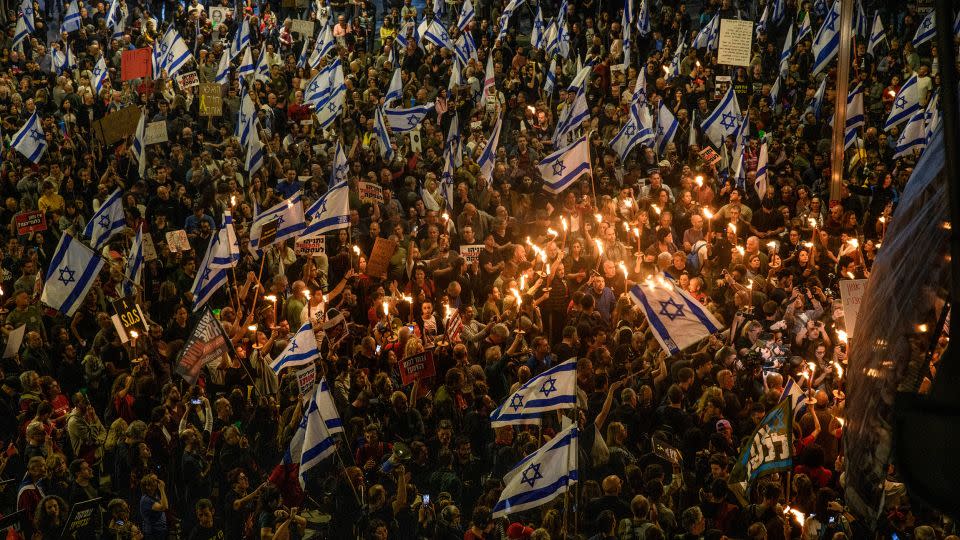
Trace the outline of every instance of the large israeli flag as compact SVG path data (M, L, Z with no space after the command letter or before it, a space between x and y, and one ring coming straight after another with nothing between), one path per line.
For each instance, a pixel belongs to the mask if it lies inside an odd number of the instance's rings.
M383 107L384 114L392 132L400 133L412 131L419 127L424 118L434 109L434 104L430 103L425 105L418 105L408 108L397 108Z
M15 28L14 37L11 46L14 50L24 51L22 44L32 32L29 30L27 20L25 16L22 13L18 18Z
M586 85L584 84L577 92L573 102L566 107L561 113L552 138L554 146L556 147L565 145L573 134L590 116L590 110L586 98ZM581 73L588 70L586 67Z
M84 235L90 239L91 246L98 251L116 234L126 228L125 214L122 204L122 190L118 187L102 204L88 222L84 230Z
M166 71L168 77L172 77L193 59L190 49L178 32L171 25L168 29L163 39L158 46L158 51L154 53L158 63L156 71L157 74Z
M857 129L865 125L863 94L862 85L858 84L849 94L847 99L844 147L846 149L853 145L857 138Z
M801 418L807 407L806 401L807 397L800 385L796 383L792 377L788 375L780 396L778 403L788 399L790 400L794 420Z
M460 32L465 32L469 24L475 17L476 13L471 0L465 0L462 7L458 20L457 26Z
M446 30L440 22L434 19L427 24L425 29L422 33L422 39L419 45L423 45L423 39L437 46L438 47L453 50L453 44L449 35Z
M679 124L672 112L667 108L661 99L659 105L657 118L656 143L657 154L662 156L666 150L666 148L673 139Z
M214 268L210 266L214 255L214 248L218 235L212 235L208 243L203 259L197 269L197 273L191 288L191 292L193 297L193 304L192 311L195 312L202 308L209 300L217 290L227 283L227 271L223 268Z
M345 101L346 93L346 87L342 65L338 57L330 66L328 80L324 91L322 97L314 103L317 117L317 126L321 129L325 129L342 113Z
M741 113L738 101L732 85L731 85L711 114L701 123L701 129L704 134L715 147L720 147L726 137L733 134L737 128L741 117Z
M885 34L885 30L878 10L875 16L874 21L868 43L867 50L868 54L874 55L878 44L886 39Z
M300 237L305 238L314 237L335 230L349 227L349 183L343 182L336 185L331 186L327 192L323 195L308 209L307 214L312 220Z
M555 194L564 190L574 183L582 174L587 173L592 174L592 170L589 155L589 143L586 137L582 137L572 144L557 151L545 158L537 165L544 183L543 187L545 191Z
M71 318L82 302L106 261L89 248L69 234L63 234L48 267L40 299L42 303Z
M932 39L936 34L936 30L935 11L932 11L924 17L916 31L912 41L913 46L916 47Z
M327 429L331 434L340 432L344 432L343 424L336 407L329 383L325 377L320 380L315 399L321 415L325 420L325 424Z
M653 278L647 278L645 283L632 287L630 291L631 299L641 307L658 342L667 353L673 355L709 336L719 331L721 326L714 316L702 305L688 293L660 274Z
M262 250L265 246L260 245L261 230L264 225L274 220L278 220L278 227L276 237L271 244L279 243L299 235L306 228L302 203L302 192L297 193L267 210L257 215L250 227L250 238L249 249L255 256L259 255L258 251Z
M491 426L495 428L515 424L538 424L543 412L574 407L576 402L576 359L569 359L529 380L510 396L490 415Z
M11 140L11 146L32 162L38 163L47 149L47 144L43 128L36 110L21 128L13 136Z
M917 82L917 74L915 73L909 78L899 90L892 105L890 113L884 125L884 131L888 131L908 119L920 109L919 92Z
M80 30L82 23L78 4L77 0L73 0L67 4L67 9L63 17L60 28L60 33L69 33ZM32 4L32 0L29 0Z
M237 73L238 77L245 77L255 73L255 66L250 47L246 47L244 51L239 65L237 69Z
M123 296L129 296L135 293L135 285L140 285L141 281L142 269L144 261L143 248L143 226L141 224L131 245L127 259L124 268L124 274L126 278L122 284L121 288Z
M508 30L510 19L518 7L523 4L524 0L510 0L509 2L501 14L498 21L499 30L496 41L502 41Z
M245 18L244 19L240 26L236 30L228 48L229 55L231 61L239 55L249 43L250 39L250 32L249 19Z
M493 508L493 517L496 518L542 506L569 490L578 480L578 430L574 422L568 427L562 430L551 440L519 462L505 477L505 485L499 500Z
M307 62L311 68L316 68L320 62L334 47L336 42L332 32L332 28L328 23L320 32L318 36L313 50Z
M816 75L825 68L836 55L839 49L840 33L840 2L835 0L813 42L812 51L814 55L814 63L812 75Z
M333 435L327 427L327 421L320 408L320 386L318 385L313 399L307 410L303 441L300 457L299 476L301 487L305 487L305 474L325 459L333 455L336 451L336 441Z
M229 73L231 60L229 55L229 51L225 49L222 54L219 60L216 74L214 80L215 83L224 84L229 82Z
M401 69L398 66L394 71L391 81L384 99L384 104L390 104L397 100L402 100L403 96L402 87Z
M897 141L894 155L894 159L913 154L915 151L924 149L926 145L926 133L924 128L926 115L924 110L918 110L914 114L903 128Z
M538 5L537 12L535 16L531 30L530 45L535 49L541 49L545 46L546 28L544 21L542 11L542 6Z
M109 72L105 60L105 58L102 54L92 71L91 82L93 84L94 92L97 96L101 93L104 83L107 79Z
M146 114L141 114L130 148L131 155L137 163L139 176L143 178L145 173L146 163L145 138L146 120Z
M300 328L284 350L275 360L271 362L270 367L276 374L285 368L293 367L307 364L315 360L319 359L319 353L316 338L313 327L310 321L306 321Z
M213 252L208 266L211 268L229 268L234 267L238 264L240 257L240 249L238 237L235 231L231 210L225 210L223 213L223 223L216 235L216 241L211 248Z
M758 161L758 165L754 182L754 187L758 197L761 201L766 195L769 182L768 163L768 147L766 142L763 142L760 149Z
M779 77L786 77L789 71L789 61L790 57L793 53L794 43L792 39L793 29L792 24L789 28L780 57L779 72Z
M652 141L654 138L652 127L652 119L646 106L633 101L630 107L630 114L627 122L610 142L610 147L617 153L620 158L621 162L625 162L628 154L636 145ZM694 133L693 129L690 133Z
M650 21L649 8L647 0L640 0L640 6L636 24L638 30L641 36L645 36L649 34L651 30L651 25Z
M503 113L501 112L486 144L477 161L477 163L480 168L480 177L486 181L492 188L492 176L496 159L496 154L499 142L503 117Z

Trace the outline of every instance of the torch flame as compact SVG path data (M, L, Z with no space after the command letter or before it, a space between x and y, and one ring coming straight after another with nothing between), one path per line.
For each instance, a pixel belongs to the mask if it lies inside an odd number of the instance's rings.
M698 187L702 187L704 181L704 177L701 175L697 175L695 178L695 182Z
M711 220L715 216L709 208L703 208L702 212L706 219Z
M833 365L837 374L838 378L842 379L843 378L844 370L842 366L839 362L835 361L833 361Z
M622 261L618 263L618 266L623 273L624 274L624 278L627 279L628 277L628 271L625 264Z
M594 239L597 248L598 254L598 255L602 256L603 254L603 247L602 243L600 239Z

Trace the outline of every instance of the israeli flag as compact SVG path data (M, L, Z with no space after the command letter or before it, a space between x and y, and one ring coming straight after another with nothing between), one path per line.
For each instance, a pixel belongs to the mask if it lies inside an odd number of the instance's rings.
M936 33L935 11L932 11L924 17L916 31L912 41L913 46L916 47L928 41L934 37Z
M462 6L457 25L460 32L465 32L469 24L475 17L476 13L471 0L465 0Z
M112 28L112 39L122 39L125 31L126 21L126 16L124 12L120 12L119 18L112 26L108 26L108 28Z
M62 52L55 49L51 52L55 72L59 75L61 74L66 70L75 70L77 67L76 58L71 48L68 44L64 44Z
M82 23L78 4L76 0L69 2L60 27L60 33L69 33L77 31L81 28Z
M467 33L463 33L454 44L454 51L458 60L462 66L466 66L471 59L478 59L476 44L471 34Z
M346 88L342 65L339 58L330 66L332 68L329 74L326 87L327 91L320 100L315 103L315 108L317 112L317 126L321 129L325 129L342 113L345 101L346 93Z
M319 383L319 387L316 394L315 399L321 415L325 420L325 424L327 429L331 434L344 432L343 424L336 407L329 383L324 376Z
M571 135L581 126L583 122L589 118L590 110L586 98L585 84L577 93L572 104L570 104L562 111L552 139L555 147L563 145L567 143Z
M631 48L632 47L631 34L633 16L632 11L632 0L624 0L624 5L621 24L622 29L623 63L625 66L629 66L630 62Z
M231 61L239 55L250 42L250 32L249 19L244 18L244 20L235 32L228 49L230 58Z
M264 42L257 60L256 66L254 72L254 80L265 82L270 82L271 78L270 73L270 68L268 60L266 56L266 42Z
M48 145L46 141L44 132L39 118L37 112L34 112L24 125L13 135L10 146L14 148L29 160L34 163L38 163L42 157L46 150Z
M815 118L819 119L820 113L825 95L827 77L824 77L810 104L804 113L812 112Z
M755 29L756 35L762 32L766 34L766 28L769 22L769 4L764 6L763 11L757 24Z
M437 46L438 47L453 50L453 44L448 33L441 23L434 19L427 24L425 29L421 34L423 39ZM423 46L423 41L421 40L420 45Z
M780 57L779 72L779 77L786 77L789 71L789 59L793 53L794 45L795 45L792 39L793 29L792 24L789 28Z
M157 72L158 74L166 71L168 77L172 77L182 69L188 63L193 60L193 56L189 48L186 43L172 25L167 31L162 41L159 45L156 58L158 59Z
M383 159L387 161L392 161L394 157L394 153L389 136L389 133L384 120L383 108L378 107L376 111L374 128L374 132L380 148L380 154Z
M696 35L692 43L693 48L698 49L705 49L712 50L718 48L719 20L719 14L716 14Z
M631 299L642 309L657 340L665 351L672 355L680 353L684 349L719 331L721 325L708 310L688 293L668 279L659 274L654 278L648 277L644 284L633 286L630 291Z
M223 223L216 235L216 240L211 248L213 252L208 266L215 269L236 267L240 259L240 250L239 241L235 229L231 211L229 210L224 210L223 215Z
M312 220L310 224L304 231L300 238L311 238L332 231L349 227L349 184L344 182L333 186L308 209L307 214Z
M249 141L245 158L244 167L251 179L253 178L254 174L264 166L264 146L261 141L259 136L258 121L254 119L250 130Z
M556 85L556 77L557 61L555 56L552 60L549 68L545 75L545 81L543 90L548 99L552 97L553 91Z
M647 0L641 0L637 22L637 28L641 36L645 36L649 34L651 29L649 12L649 8Z
M771 108L775 109L779 98L781 84L781 80L782 76L778 75L774 83L771 87L769 93L770 104Z
M828 8L825 0L814 0L813 10L816 15L820 17L825 17L827 14Z
M274 220L278 220L278 228L276 237L271 244L279 243L299 235L306 228L302 203L302 192L297 192L291 197L281 202L267 210L259 214L251 225L249 234L250 238L249 249L255 256L259 255L258 251L268 246L259 246L260 235L263 225Z
M218 289L227 283L227 271L223 268L212 268L211 264L214 252L214 246L217 239L218 235L212 235L209 242L191 288L191 293L193 297L193 304L192 311L196 312L204 306Z
M506 484L497 503L493 508L493 517L498 518L544 505L567 491L578 482L578 430L575 423L571 423L568 427L562 430L552 439L540 448L523 459L505 477Z
M742 175L741 178L745 178L745 172L741 168L741 160L749 141L750 125L750 113L749 109L740 120L738 127L732 136L734 143L734 155L739 157L734 170L737 174Z
M17 20L14 37L12 43L12 48L22 52L23 48L22 44L31 33L28 28L26 18L22 14Z
M123 296L131 296L136 292L134 284L139 285L141 284L142 267L144 262L143 247L143 233L141 224L131 245L124 269L124 274L127 279L123 281L121 288Z
M535 16L531 30L531 36L530 40L531 46L535 49L542 49L545 43L546 28L545 27L542 11L542 7L538 4L537 12Z
M791 376L787 376L787 380L784 386L778 402L782 402L788 399L790 400L793 417L796 420L802 417L807 407L806 401L807 397L799 385L795 382Z
M719 147L727 136L732 135L737 129L741 117L741 113L738 101L732 85L731 85L721 100L710 115L701 123L701 130L709 140L715 147Z
M140 115L137 128L134 134L134 138L131 145L130 150L132 156L137 163L139 176L143 179L146 166L145 138L146 120L146 113Z
M850 93L847 98L846 115L845 135L844 140L844 148L847 149L856 142L857 136L857 129L865 125L863 94L862 86L859 83Z
M890 113L884 125L884 131L888 131L908 119L920 109L919 96L919 91L917 85L917 75L913 74L901 87L897 94L892 105Z
M929 144L934 132L937 130L941 120L941 116L939 104L940 100L940 93L938 88L934 94L933 98L929 102L925 112L925 128L924 126L926 143Z
M445 142L445 152L449 154L452 158L452 162L455 168L462 167L462 140L458 116L455 112L452 117Z
M297 65L298 68L303 68L307 66L309 55L310 47L309 49L310 37L306 36L302 45L300 53L298 56Z
M92 79L91 81L94 87L94 94L99 95L103 88L104 81L106 81L109 73L105 60L105 58L102 54L100 58L92 71Z
M754 187L758 197L761 201L766 195L769 182L768 165L768 146L765 141L761 144L758 162L758 166L754 183Z
M388 90L384 98L384 103L389 104L397 100L402 100L403 97L402 86L401 70L398 66L394 71Z
M307 410L306 423L300 458L299 479L301 487L305 487L305 476L307 472L335 453L337 449L335 439L327 427L327 422L319 408L319 396L320 390L318 386L315 392L315 396ZM309 332L312 336L312 327Z
M839 22L840 24L840 4L838 0L835 0L832 8L827 14L823 24L817 34L814 40L812 50L814 57L814 64L812 75L816 75L826 67L836 55L839 49L840 33Z
M502 41L508 30L510 19L518 7L523 4L524 0L510 0L506 7L505 7L498 20L499 32L495 41Z
M116 25L121 23L124 17L124 16L119 4L119 0L111 0L106 19L107 28L113 29Z
M237 70L237 76L241 78L248 76L255 73L255 69L256 67L253 60L250 47L248 47L244 50L242 58Z
M32 33L36 32L33 4L33 0L21 0L20 7L20 12L24 21L27 31L32 34Z
M867 48L867 52L872 55L873 55L878 44L886 40L883 23L878 11L875 16L874 21Z
M559 52L559 35L557 19L550 19L545 28L542 39L542 44L548 57L555 57Z
M319 359L319 353L315 334L311 322L309 321L303 324L278 358L271 362L270 367L276 374L285 368L293 367L303 365Z
M675 134L679 124L673 114L664 104L662 100L659 105L657 120L656 143L657 151L658 155L663 155L667 146L672 140Z
M390 127L390 131L397 133L402 133L411 131L419 127L425 116L434 110L434 103L430 103L426 105L417 105L406 109L385 107L383 110Z
M869 21L866 15L861 1L857 0L855 6L853 26L854 24L854 29L857 35L862 38L867 38L870 31Z
M224 50L220 58L214 82L222 85L229 83L229 79L230 63L231 61L228 50Z
M321 31L317 38L314 48L307 62L311 68L316 68L320 62L335 46L335 39L333 35L331 26L328 23Z
M477 161L480 171L480 177L486 181L488 185L492 187L492 176L496 159L496 155L501 131L503 117L503 113L501 112L486 144Z
M489 105L491 100L495 99L496 95L495 76L495 70L493 60L493 55L488 54L488 59L485 69L483 91L483 105Z
M919 110L913 114L902 130L896 144L894 156L894 159L913 154L918 150L922 150L926 145L926 133L924 128L925 122L925 111Z
M774 24L778 24L784 19L785 15L785 0L773 0L773 10L772 17Z
M330 175L329 185L334 186L346 181L348 177L349 169L349 164L347 158L340 140L338 138L335 148L333 163ZM309 217L315 215L309 211L305 214Z
M805 12L804 17L801 21L800 26L799 26L796 39L791 45L792 46L799 42L807 36L812 34L812 26L809 12Z
M647 105L647 85L645 73L645 69L640 69L634 87L631 102L643 105Z
M646 106L633 102L630 107L630 114L627 122L610 142L610 146L619 156L622 163L626 163L626 158L629 153L636 145L651 142L654 138L652 127L652 119Z
M92 250L69 234L63 234L48 266L40 299L42 303L69 317L73 315L82 302L106 262Z
M584 173L592 174L589 151L589 143L586 137L582 137L571 145L556 151L539 162L538 166L543 182L543 190L553 194L560 193L571 185Z
M680 71L680 67L685 49L685 35L678 40L678 45L666 75L666 79L670 80L681 75Z
M240 109L238 115L238 120L235 131L235 136L239 138L241 146L245 147L248 145L251 131L256 117L256 109L252 99L249 94L246 85L241 78L240 85Z
M116 234L126 228L125 215L122 203L122 190L118 187L102 204L86 225L84 235L90 239L90 244L94 249L99 250Z
M529 380L510 396L495 410L490 414L491 426L495 428L517 424L539 424L542 413L554 410L573 408L576 403L576 359L570 359Z
M330 82L335 70L340 64L339 58L338 58L318 72L309 82L304 92L304 104L316 107L328 97L333 90Z

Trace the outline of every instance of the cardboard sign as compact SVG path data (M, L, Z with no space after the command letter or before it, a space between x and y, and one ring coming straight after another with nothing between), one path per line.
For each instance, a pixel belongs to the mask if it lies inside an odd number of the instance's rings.
M432 351L428 350L403 359L398 365L403 386L413 383L414 381L432 377L436 374Z
M214 83L202 83L198 85L200 98L199 107L201 116L222 116L222 88L220 84Z
M861 303L867 284L868 279L848 279L839 281L839 288L844 316L845 330L851 339L853 336Z
M16 229L19 236L23 236L35 232L45 231L47 228L45 214L37 210L18 213L15 218Z
M409 135L410 139L411 151L417 153L422 152L422 145L420 128L419 127L416 129L411 131Z
M464 257L468 264L479 263L480 253L484 248L484 244L473 244L471 245L460 245L460 255Z
M274 219L268 222L267 222L261 227L259 240L257 244L260 249L271 245L276 239L279 226L279 219Z
M298 19L291 19L291 33L298 33L305 37L312 37L314 33L314 23L313 21Z
M121 57L121 81L125 81L150 77L152 74L152 56L150 47L140 48L141 49L127 50L123 51Z
M100 497L84 501L78 502L71 507L69 516L62 532L61 538L73 538L86 536L96 526L98 522L95 518L95 513L100 511L99 505L101 500Z
M145 126L144 142L146 146L153 144L168 142L168 136L166 122L162 120L160 121L150 122Z
M719 45L717 63L729 65L748 67L750 63L753 35L753 21L732 19L721 19L720 24Z
M192 247L189 242L189 239L185 230L174 230L166 233L166 241L169 251L172 253L188 251L192 249Z
M707 163L713 166L720 162L722 158L711 146L706 146L699 152L699 156Z
M23 339L25 332L25 325L20 325L8 334L6 343L2 358L5 359L15 357L18 353L22 344Z
M306 403L313 396L317 380L316 377L316 364L312 362L295 371L299 390L301 396Z
M94 123L92 127L92 131L101 144L108 146L120 141L128 137L134 133L138 125L141 113L140 109L135 104L110 114Z
M389 267L389 262L397 248L397 241L378 237L375 241L375 243L367 263L366 272L371 277L385 278Z
M186 73L182 74L175 77L175 80L178 86L183 90L197 86L199 86L199 80L198 75L196 71Z
M144 232L142 236L142 246L144 261L145 262L153 261L158 259L156 248L150 232Z
M212 23L213 28L216 28L227 19L232 10L226 7L208 7L208 16Z
M325 254L325 247L326 245L325 238L321 236L304 240L297 240L295 247L295 253L299 255L315 256Z
M382 187L376 183L368 182L358 182L358 189L361 201L365 203L370 203L374 202L379 203L383 203L384 199L383 194Z

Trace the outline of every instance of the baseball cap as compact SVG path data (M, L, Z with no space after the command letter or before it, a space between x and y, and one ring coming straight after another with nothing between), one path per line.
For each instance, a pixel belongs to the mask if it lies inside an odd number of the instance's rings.
M518 522L514 522L508 526L506 533L508 538L513 539L525 539L530 537L533 533L533 529L525 526Z

